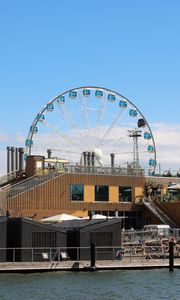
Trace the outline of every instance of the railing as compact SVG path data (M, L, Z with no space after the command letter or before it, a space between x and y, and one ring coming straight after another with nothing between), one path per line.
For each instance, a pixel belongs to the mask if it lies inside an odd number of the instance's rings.
M160 219L163 224L167 224L171 226L172 227L176 227L176 225L172 219L167 215L165 214L163 210L158 207L154 202L150 200L150 201L146 199L147 200L143 199L143 201L142 201L145 206Z
M0 187L6 184L7 183L8 183L13 180L16 179L17 173L16 171L9 173L0 177Z
M180 240L180 228L172 228L174 229L170 229L170 236L174 237L176 240Z
M122 244L125 245L125 243L140 243L142 241L149 241L157 239L159 239L159 235L157 230L123 230L122 233Z
M74 262L85 261L90 261L91 259L90 247L58 247L48 248L42 247L40 248L0 248L0 262L10 262L14 263L19 262L46 262L50 263L55 262L70 261ZM146 261L148 259L154 260L159 259L165 260L169 258L169 252L168 243L159 245L157 244L125 246L125 247L120 246L112 247L96 247L95 254L97 262L104 261L113 261L113 262L121 260L128 262ZM180 258L180 245L176 245L174 248L174 254L175 258Z
M177 227L174 225L178 225L175 223L178 223L173 221L177 219L175 215L164 205L165 204L159 201L155 200L154 202L153 200L154 205L160 209L165 215L166 213L166 216L171 220L172 226L170 227Z
M104 167L90 166L71 165L69 165L64 168L64 171L67 173L90 174L99 175L109 175L128 176L126 175L133 176L144 176L144 169L140 168L131 168L113 167L108 167L102 166Z
M180 243L180 228L170 228L167 232L167 230L160 229L160 231L157 230L159 229L133 230L122 230L121 238L123 247L126 247L126 245L130 245L132 244L137 245L147 243L156 243L160 241L161 240L165 240L167 241L173 239L179 243Z
M152 201L152 205L154 208L159 214L164 221L164 224L167 224L173 228L174 227L176 227L176 225L174 221L172 220L175 218L170 219L172 218L168 215L160 208L153 202Z
M145 206L160 219L163 224L166 224L166 220L165 219L162 215L153 205L153 203L147 200L143 199L143 201L142 201Z
M180 170L178 169L170 169L168 170L163 168L163 169L158 170L158 165L156 168L156 172L155 176L166 177L180 177Z
M19 183L15 184L12 186L11 187L8 194L8 199L25 192L28 190L30 190L37 186L38 186L60 175L64 174L57 171L53 171L49 173L44 175L38 176L35 175L35 176L28 178Z

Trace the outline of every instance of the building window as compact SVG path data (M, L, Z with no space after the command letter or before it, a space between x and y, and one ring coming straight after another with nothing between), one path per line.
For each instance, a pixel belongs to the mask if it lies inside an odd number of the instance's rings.
M132 202L132 188L130 187L119 187L119 201L124 202Z
M109 201L109 187L107 186L106 186L99 185L95 186L95 201Z
M72 184L71 187L71 200L74 201L83 201L84 199L84 185L80 184Z

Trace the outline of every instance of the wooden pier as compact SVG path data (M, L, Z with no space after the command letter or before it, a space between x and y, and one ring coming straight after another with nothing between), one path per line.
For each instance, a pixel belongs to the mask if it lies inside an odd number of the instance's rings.
M83 261L79 262L75 261L64 261L58 262L54 261L52 262L16 262L14 263L10 262L0 263L0 273L22 273L43 272L66 271L92 271L91 265L89 261ZM104 270L125 270L142 269L165 268L169 268L169 259L153 259L137 258L133 258L131 261L125 257L121 260L96 261L96 265L93 271ZM174 259L174 268L180 268L180 258Z

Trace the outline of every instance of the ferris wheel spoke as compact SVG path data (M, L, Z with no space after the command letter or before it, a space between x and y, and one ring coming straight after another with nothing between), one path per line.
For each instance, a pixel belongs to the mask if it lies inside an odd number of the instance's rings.
M146 150L142 151L142 144L143 143L139 144L137 139L137 141L132 140L132 151L129 153L132 153L133 157L133 161L138 163L139 165L139 155L141 155L141 159L143 158L142 155L146 153L146 154L149 153L148 150ZM130 133L133 138L133 134L136 133L137 129L136 127L135 129L134 129L127 133L115 142L111 143L111 147L114 148L113 151L113 153L116 153L117 150L116 149L120 148L120 144L121 146L123 141L123 148L126 144L127 146L127 138L131 137L129 135ZM119 154L124 154L122 153L121 153ZM139 146L140 144L140 148ZM147 147L146 149L148 149Z
M120 155L133 154L133 151L129 151L125 152L112 152L116 155ZM148 151L146 150L144 151L139 151L139 153L148 153ZM109 156L109 154L107 153L105 153L104 156Z
M106 138L107 138L111 131L116 125L117 123L123 115L124 114L125 114L126 109L123 110L125 111L120 111L117 115L114 120L108 128L107 130L101 139L98 145L98 148L101 144L102 146L105 139Z
M81 132L80 129L76 124L71 115L64 105L62 105L58 103L58 106L63 115L65 120L67 121L71 128L79 137L82 142L83 136Z
M74 146L76 145L76 146L80 147L81 150L81 145L82 147L81 143L76 140L75 137L70 136L72 137L70 137L66 135L61 133L59 129L46 121L43 121L42 124L43 124L47 127L51 129L59 135L62 139L67 141L69 145L70 144Z
M86 138L88 146L88 148L91 147L93 149L94 146L92 140L93 142L93 138L92 133L90 128L89 123L88 108L86 104L85 97L81 95L79 95L80 100L81 104L81 110L82 116L84 127L87 132L87 136Z
M109 144L113 147L115 144L116 144L123 140L124 140L128 137L130 133L129 134L128 129L125 129L121 127L121 131L122 129L124 133L124 135L120 135L122 136L117 138L119 139L116 139ZM135 129L133 129L131 130L131 134L135 133L137 129L136 127Z
M85 100L83 96L79 96L82 106L81 112L82 112L83 121L84 125L84 127L87 131L89 129L88 114L88 110L86 105Z
M71 154L76 154L81 155L81 152L73 151L61 148L55 148L51 147L50 149L54 152L61 152L62 153L63 152ZM39 146L33 146L34 149L38 149L46 151L47 149L47 147Z
M105 102L105 98L103 94L103 97L101 99L100 108L98 109L98 113L96 125L97 129L97 137L99 140L99 133L101 126L102 128L102 123L104 115L107 102L106 100Z

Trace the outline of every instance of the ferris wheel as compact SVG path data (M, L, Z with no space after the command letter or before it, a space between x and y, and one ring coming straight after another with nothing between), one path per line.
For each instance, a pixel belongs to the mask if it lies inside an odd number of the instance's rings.
M110 155L115 155L115 166L130 164L135 167L148 168L149 172L154 172L156 165L156 151L154 138L150 126L141 112L133 103L123 96L116 92L105 88L89 86L72 89L58 95L49 101L39 112L32 123L26 141L26 155L45 155L48 149L52 149L54 156L67 159L71 163L84 164L82 157L83 153L88 152L94 153L95 159L95 165L106 166L110 165Z

